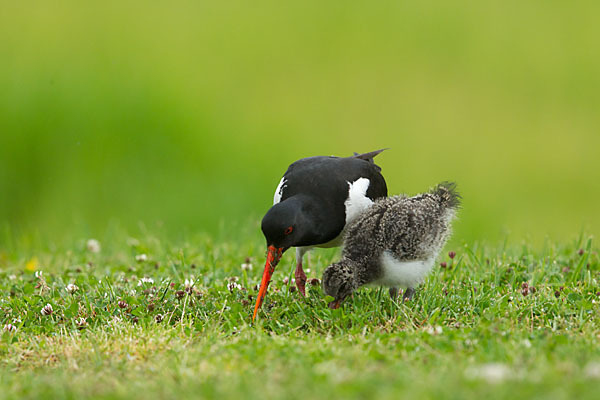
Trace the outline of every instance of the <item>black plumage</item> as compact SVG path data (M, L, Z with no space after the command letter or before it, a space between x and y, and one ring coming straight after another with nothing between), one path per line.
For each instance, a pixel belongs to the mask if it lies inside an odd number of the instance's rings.
M305 158L297 161L290 165L282 178L274 196L274 204L263 217L261 228L267 243L267 259L259 293L255 307L253 318L261 304L273 272L283 253L291 247L296 247L297 263L295 274L296 284L300 293L304 295L306 278L302 265L302 259L305 252L313 247L328 247L340 245L342 233L347 225L376 199L387 196L387 187L379 166L375 164L373 158L384 150L377 151L346 157L332 157L322 156Z
M282 179L283 184L280 188L280 200L271 207L263 218L261 227L268 244L284 248L304 246L316 246L329 242L337 237L345 227L346 221L345 201L348 197L349 184L363 177L370 180L366 196L372 200L387 196L386 182L380 172L381 168L375 164L373 158L383 150L346 157L321 156L304 158L295 162L289 166ZM293 232L287 235L284 230L290 226L294 226Z

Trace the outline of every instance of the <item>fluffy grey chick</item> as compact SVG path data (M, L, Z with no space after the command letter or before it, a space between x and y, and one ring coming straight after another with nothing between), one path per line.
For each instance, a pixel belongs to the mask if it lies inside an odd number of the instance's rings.
M344 247L341 260L329 266L324 272L322 283L323 291L335 299L328 306L333 309L337 308L344 299L359 287L369 284L390 287L390 294L394 299L398 294L398 287L406 288L403 299L410 299L414 293L414 288L420 284L433 267L436 258L450 234L450 225L460 204L461 197L457 192L455 183L443 182L428 192L413 197L395 196L377 200L352 223L347 228L344 238Z

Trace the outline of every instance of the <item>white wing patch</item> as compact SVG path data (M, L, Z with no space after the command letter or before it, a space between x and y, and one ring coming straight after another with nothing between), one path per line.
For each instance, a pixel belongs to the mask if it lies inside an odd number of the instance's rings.
M370 180L366 178L360 178L352 183L348 182L349 186L349 192L347 200L345 201L346 219L346 224L352 221L366 209L370 207L374 202L366 196L366 193L370 184Z
M286 183L285 177L282 177L282 178L275 191L274 196L273 205L278 204L281 200L282 195L283 193L283 189L287 186Z

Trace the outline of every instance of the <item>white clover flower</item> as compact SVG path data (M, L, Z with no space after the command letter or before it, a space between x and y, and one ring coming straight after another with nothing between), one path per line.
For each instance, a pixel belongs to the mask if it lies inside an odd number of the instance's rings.
M584 375L588 378L596 379L600 379L600 363L596 362L590 362L585 366L584 371Z
M79 290L79 287L76 285L72 283L69 283L65 288L65 289L69 294L73 294Z
M251 271L253 267L251 263L248 262L246 263L241 264L241 269L244 271Z
M135 256L135 260L139 262L144 262L148 260L148 256L145 254L140 254Z
M229 282L227 285L228 290L231 292L232 292L235 290L241 290L242 286L241 285L234 282Z
M426 330L428 334L433 335L437 335L442 334L443 330L441 326L437 326L433 327L429 326Z
M191 288L194 284L195 280L193 276L191 276L190 279L185 279L184 284L184 286L186 289Z
M16 275L14 274L12 274L8 276L9 280L16 280Z
M82 317L80 318L75 320L75 324L77 325L78 329L82 329L86 327L87 326L87 322L86 318Z
M17 327L14 325L9 323L4 325L3 329L5 332L14 333L17 331Z
M45 316L51 315L53 313L53 309L52 307L49 303L40 310L41 314Z
M465 378L472 380L482 380L492 384L497 384L513 377L514 375L513 371L506 365L498 363L489 363L473 367L471 367L465 370Z
M94 239L89 239L86 244L86 246L87 250L93 253L99 253L101 249L100 243L98 240Z
M143 277L138 281L138 285L136 286L141 286L145 283L148 283L153 284L154 282L154 280L152 278L148 277Z

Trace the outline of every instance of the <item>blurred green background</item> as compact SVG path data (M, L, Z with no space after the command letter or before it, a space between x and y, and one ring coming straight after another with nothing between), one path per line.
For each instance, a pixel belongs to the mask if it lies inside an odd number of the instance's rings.
M249 225L259 238L258 222L271 203L273 192L287 166L296 159L313 155L344 155L387 147L392 148L378 157L392 193L417 193L445 179L458 181L465 203L455 230L455 240L474 240L572 238L582 232L599 233L600 161L600 46L599 1L527 1L521 1L243 2L153 2L15 2L3 1L0 10L0 222L15 232L36 232L53 237L80 232L100 235L113 222L136 230L139 223L160 224L170 232L197 231L217 232L221 224Z

